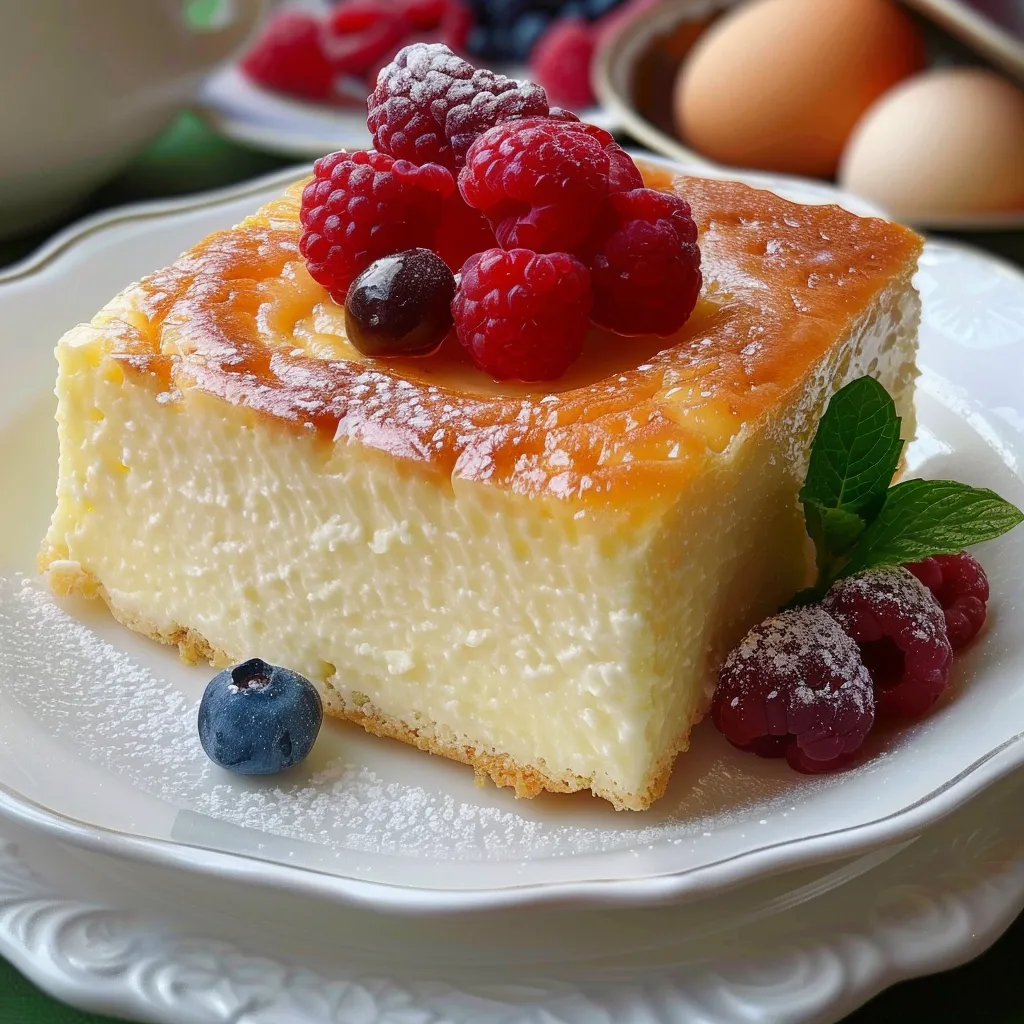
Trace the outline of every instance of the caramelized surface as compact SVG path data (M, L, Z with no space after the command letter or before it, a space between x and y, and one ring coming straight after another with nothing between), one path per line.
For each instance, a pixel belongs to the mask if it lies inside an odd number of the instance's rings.
M172 402L192 388L330 440L353 441L448 478L483 481L530 495L548 494L583 504L631 505L671 493L713 453L723 451L743 425L760 419L785 400L874 298L917 259L921 241L911 231L882 221L861 219L837 207L801 206L737 183L671 176L645 168L650 187L674 188L691 202L699 226L706 288L689 323L674 338L621 338L594 331L581 360L556 386L498 385L467 363L453 340L436 357L387 363L368 361L345 339L342 311L308 275L297 249L300 182L233 230L213 233L174 263L131 288L121 303L98 319L125 369L148 378Z

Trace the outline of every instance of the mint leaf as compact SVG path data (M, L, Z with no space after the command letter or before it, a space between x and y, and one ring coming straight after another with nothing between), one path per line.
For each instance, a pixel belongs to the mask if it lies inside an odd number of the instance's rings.
M824 508L816 503L805 502L804 511L808 534L815 543L817 565L820 575L829 576L834 560L849 552L866 527L866 523L859 515L841 508Z
M903 445L900 435L901 420L897 415L893 399L878 381L866 376L852 381L832 397L818 426L812 447L806 480L800 494L801 501L808 505L829 509L841 509L869 521L880 509L898 464ZM841 543L847 534L845 525L832 539L827 530L823 538L830 554L842 554L844 549L832 545Z
M997 537L1024 521L1021 511L989 489L972 487L953 481L913 479L890 488L882 509L860 537L840 575L847 576L876 565L916 561L933 554L951 554L971 545Z

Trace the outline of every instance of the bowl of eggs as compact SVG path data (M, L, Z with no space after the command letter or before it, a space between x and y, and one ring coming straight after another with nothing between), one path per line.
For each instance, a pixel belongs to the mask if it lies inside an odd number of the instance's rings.
M1024 38L947 0L826 0L664 0L639 14L601 48L594 65L594 85L600 99L624 130L648 147L698 170L751 169L833 181L898 219L920 228L954 230L1023 229L1024 221ZM938 6L946 18L931 19Z

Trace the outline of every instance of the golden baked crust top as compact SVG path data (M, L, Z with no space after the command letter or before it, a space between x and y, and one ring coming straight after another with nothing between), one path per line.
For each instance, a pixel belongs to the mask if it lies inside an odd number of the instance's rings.
M123 368L153 383L170 403L194 389L328 440L353 441L450 479L486 482L528 495L546 494L581 504L619 506L670 494L713 453L723 451L744 425L758 420L785 401L876 295L908 272L920 252L921 240L910 230L880 220L861 219L835 206L802 206L738 183L669 175L660 169L643 168L650 187L674 188L690 201L699 227L705 289L690 322L671 339L621 339L593 331L582 359L553 387L496 384L462 360L456 342L426 360L368 361L344 337L343 312L309 276L298 251L300 182L236 227L210 235L170 265L128 289L93 321Z

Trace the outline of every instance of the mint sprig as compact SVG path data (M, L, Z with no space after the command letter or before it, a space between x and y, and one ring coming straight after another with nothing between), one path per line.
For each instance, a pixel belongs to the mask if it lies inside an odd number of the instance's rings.
M890 488L880 513L868 525L842 571L844 577L878 564L897 564L919 560L931 555L955 553L969 546L998 537L1024 520L1021 511L989 489L972 487L955 481L911 479Z
M800 493L808 532L815 542L819 574L830 577L881 508L901 455L903 444L900 434L901 423L892 398L881 384L868 376L852 382L833 396L818 427L812 447L806 480Z
M938 554L949 554L1005 533L1024 520L1022 512L990 490L952 481L912 479L890 487L902 451L901 424L893 401L882 385L868 377L859 377L832 397L818 426L811 451L806 481L800 493L808 533L815 545L818 577L814 586L796 596L793 605L820 599L835 580L881 564L899 564Z

